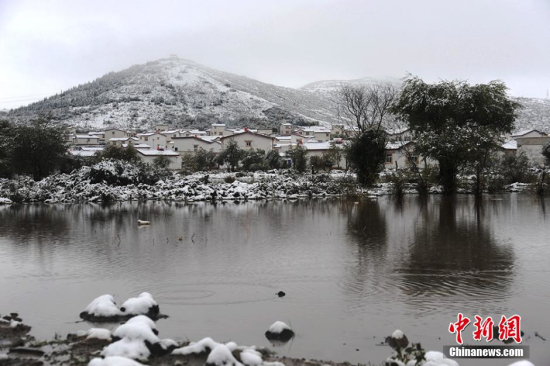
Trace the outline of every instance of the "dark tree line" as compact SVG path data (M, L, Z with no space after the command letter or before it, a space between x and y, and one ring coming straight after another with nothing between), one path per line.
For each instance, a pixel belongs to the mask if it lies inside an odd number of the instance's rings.
M0 176L5 177L9 177L15 174L24 174L31 175L35 180L39 180L49 175L59 169L67 155L67 148L65 134L63 128L53 123L48 118L40 117L27 125L13 125L7 121L0 121Z

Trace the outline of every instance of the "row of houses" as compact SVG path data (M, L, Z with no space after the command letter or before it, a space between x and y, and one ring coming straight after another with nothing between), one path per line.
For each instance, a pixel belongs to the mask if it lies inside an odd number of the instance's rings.
M108 128L104 131L81 134L69 130L68 139L72 146L71 154L89 157L109 144L126 147L130 144L137 149L144 162L152 162L157 156L165 156L171 160L171 168L178 170L181 166L181 157L186 154L195 153L201 149L217 153L223 150L230 141L235 141L242 150L259 149L266 151L276 150L283 158L290 149L301 146L307 150L309 156L322 155L332 148L341 149L345 146L347 140L356 130L347 126L335 124L329 128L321 126L294 126L288 123L282 123L277 134L269 129L227 128L226 124L212 124L210 129L204 130L191 129L183 130L170 129L165 125L156 125L154 131L143 133L137 133L116 128ZM414 162L421 168L436 163L414 154L414 137L409 128L386 130L387 138L385 168L403 168ZM513 154L524 151L534 163L543 164L542 147L550 141L550 136L538 130L527 130L508 136L500 150L500 154ZM346 164L344 157L337 165L345 168Z

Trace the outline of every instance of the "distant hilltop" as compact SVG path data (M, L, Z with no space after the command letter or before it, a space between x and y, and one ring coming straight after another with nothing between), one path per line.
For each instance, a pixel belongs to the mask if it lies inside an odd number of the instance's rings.
M129 129L147 129L159 123L167 123L178 128L193 127L203 128L217 122L225 123L229 126L276 127L285 122L302 125L342 123L338 116L330 95L342 84L364 85L382 83L400 84L400 79L391 77L381 78L366 78L351 80L326 80L310 83L300 88L288 88L265 83L250 78L213 69L173 54L167 58L133 66L121 71L109 73L88 83L80 85L30 105L9 111L0 111L0 117L24 123L40 114L51 114L55 120L82 128L99 129L109 125ZM519 113L516 130L533 128L550 132L550 99L516 98L524 107Z

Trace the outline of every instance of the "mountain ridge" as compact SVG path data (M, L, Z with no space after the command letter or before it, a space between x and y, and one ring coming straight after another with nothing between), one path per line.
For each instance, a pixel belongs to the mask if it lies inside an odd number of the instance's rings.
M298 124L315 124L328 125L341 122L337 115L331 96L341 84L366 85L384 82L400 85L400 79L392 77L376 78L371 77L349 80L319 80L297 88L284 87L266 83L250 78L211 68L187 59L171 57L132 66L124 70L108 73L92 81L72 88L38 102L6 112L1 112L0 116L18 122L26 122L40 114L51 114L54 120L83 128L100 129L105 126L114 126L131 129L147 129L158 123L167 123L179 128L191 126L205 129L212 123L225 123L231 126L276 127L283 122ZM524 106L519 112L516 130L533 128L550 131L550 100L533 98L513 97Z

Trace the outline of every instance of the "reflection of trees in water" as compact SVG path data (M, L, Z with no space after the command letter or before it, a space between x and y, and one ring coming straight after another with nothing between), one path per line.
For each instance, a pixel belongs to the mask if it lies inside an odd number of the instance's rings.
M46 205L39 204L35 205L14 205L10 206L6 209L0 211L0 236L12 239L22 244L32 241L40 244L44 242L49 242L60 235L66 235L70 228L70 217L67 215L66 206L62 205Z
M347 273L344 284L345 291L360 302L368 295L379 291L385 280L383 275L386 264L387 240L387 228L386 219L382 211L378 201L366 200L355 204L352 202L345 202L342 209L346 211L348 219L348 249L350 250L353 262L347 269Z
M457 202L455 198L441 197L441 200L432 200L426 205L421 206L421 215L424 220L415 230L414 240L411 244L409 256L404 262L400 274L401 281L399 285L404 293L413 297L420 297L436 295L449 296L453 295L484 298L495 300L506 296L513 279L514 255L511 249L495 242L490 230L485 224L483 207L479 206L468 200Z

